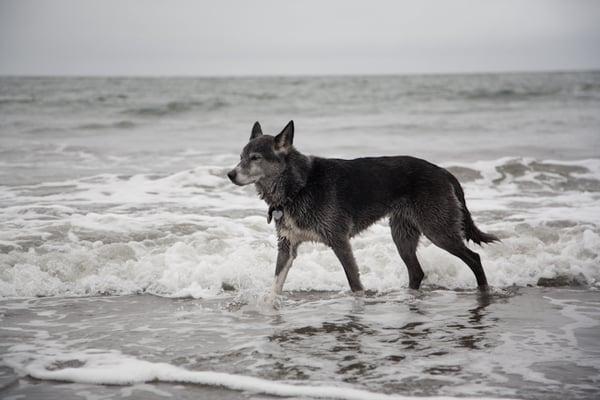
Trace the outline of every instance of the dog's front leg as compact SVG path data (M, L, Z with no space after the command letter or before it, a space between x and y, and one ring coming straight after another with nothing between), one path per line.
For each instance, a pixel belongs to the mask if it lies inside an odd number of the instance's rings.
M290 269L297 254L297 250L298 244L292 243L286 238L280 237L278 241L278 252L275 273L275 278L271 294L271 301L274 301L276 297L282 294L282 291L285 280Z
M334 252L343 266L346 276L352 292L360 292L364 291L360 278L359 270L355 260L349 240L344 240L331 245Z

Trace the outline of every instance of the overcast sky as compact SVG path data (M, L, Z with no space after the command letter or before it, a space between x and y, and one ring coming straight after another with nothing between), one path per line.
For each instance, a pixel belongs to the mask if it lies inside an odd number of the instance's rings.
M221 0L217 1L89 0L0 0L0 74L25 75L239 75L436 73L457 72L600 69L600 1L478 0L353 1L349 0Z

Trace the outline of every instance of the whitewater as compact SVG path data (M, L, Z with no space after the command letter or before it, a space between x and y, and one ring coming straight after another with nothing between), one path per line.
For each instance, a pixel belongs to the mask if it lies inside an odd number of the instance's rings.
M479 396L511 398L595 398L600 367L600 132L600 76L599 72L433 76L241 78L0 78L0 393L7 396L75 398L95 395L113 397L144 393L145 398L200 396L224 398L275 396L346 398L403 398L413 396ZM266 207L252 188L231 185L225 173L236 164L254 121L259 119L266 133L274 133L291 118L296 124L295 146L303 153L341 158L403 154L425 158L450 170L461 182L477 226L500 237L503 242L478 248L493 293L484 298L476 292L473 274L463 263L423 239L417 252L426 275L420 292L409 291L407 272L390 238L388 221L382 220L352 242L367 295L357 299L349 293L343 270L331 250L319 244L302 244L276 311L262 300L272 284L276 254L275 228L267 223Z

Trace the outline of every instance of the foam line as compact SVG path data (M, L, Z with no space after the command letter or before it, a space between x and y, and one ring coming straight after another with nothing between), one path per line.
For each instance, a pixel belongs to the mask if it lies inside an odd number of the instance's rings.
M234 287L244 299L252 298L255 289L266 290L271 286L277 251L275 227L266 223L266 207L251 188L240 188L225 180L226 165L220 158L215 163L162 176L105 174L36 185L0 186L0 250L0 297L75 296L146 293L170 297L214 298L224 296L223 286ZM501 287L545 284L600 286L600 159L560 162L529 159L502 158L495 160L447 164L463 181L468 205L480 229L500 236L503 241L482 248L472 246L480 254L490 286ZM384 219L353 239L352 246L361 271L362 283L369 290L384 292L408 287L408 276L390 235L388 222ZM306 244L299 249L299 255L285 283L284 290L347 291L348 287L342 268L332 251L324 245ZM423 238L418 249L418 256L426 276L424 285L454 289L475 288L475 277L464 263Z
M391 395L344 387L330 386L298 385L271 381L258 378L240 375L209 371L191 371L165 363L155 363L122 356L94 354L76 357L77 361L85 363L80 367L75 368L71 367L51 370L47 367L60 360L54 359L37 360L22 368L26 374L38 379L92 384L125 385L155 381L177 383L188 383L221 387L233 390L244 391L286 397L294 396L324 399L355 400L407 400L416 398L399 395ZM444 400L457 399L452 397L417 397L421 400Z

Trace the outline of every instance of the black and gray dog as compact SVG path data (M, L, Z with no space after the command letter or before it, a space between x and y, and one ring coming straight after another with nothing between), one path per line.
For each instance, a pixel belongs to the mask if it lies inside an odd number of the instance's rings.
M243 149L240 162L227 176L237 185L255 184L258 193L269 205L268 220L275 219L278 238L278 251L272 296L280 295L287 275L301 243L307 241L321 242L332 248L344 268L352 292L364 291L349 239L384 217L389 217L392 237L398 251L408 270L410 288L419 289L424 274L415 254L421 234L425 235L431 242L464 261L474 273L480 290L487 290L487 280L478 254L466 247L464 240L471 240L478 244L498 241L498 237L482 232L476 227L466 206L463 190L459 182L449 171L423 160L407 156L359 158L352 160L322 158L303 155L293 147L294 125L291 120L278 136L263 135L259 122L254 123L249 142Z

